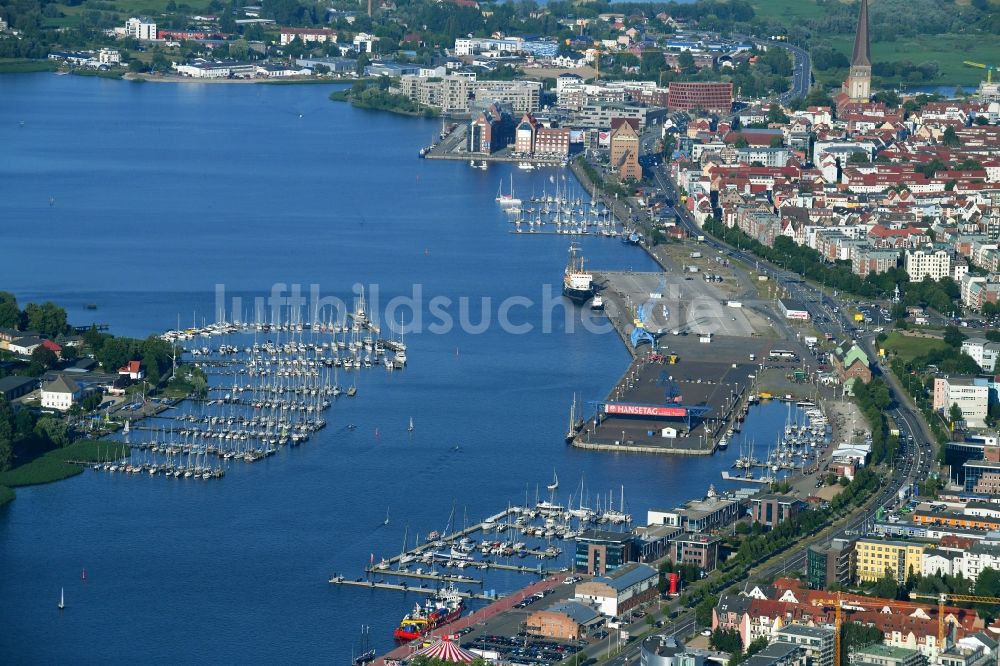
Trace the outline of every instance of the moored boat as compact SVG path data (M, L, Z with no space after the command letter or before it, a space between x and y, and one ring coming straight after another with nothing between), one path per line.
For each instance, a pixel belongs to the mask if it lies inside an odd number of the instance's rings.
M452 586L441 591L431 599L426 600L423 606L416 604L411 612L404 616L399 625L394 631L395 639L401 641L409 641L420 637L459 618L465 607L463 599Z

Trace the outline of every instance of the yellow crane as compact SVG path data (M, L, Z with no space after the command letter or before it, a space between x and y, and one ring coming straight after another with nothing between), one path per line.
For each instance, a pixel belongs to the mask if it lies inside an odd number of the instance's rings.
M841 662L841 638L842 616L842 606L841 593L837 591L835 599L821 599L815 600L820 604L833 606L835 610L835 627L834 646L835 654L833 662L835 666L840 666Z
M937 595L931 594L910 592L910 599L917 599L938 600L938 634L937 638L939 649L944 649L945 630L944 607L948 601L956 603L968 602L973 603L983 603L1000 604L1000 597L994 597L941 593Z
M991 85L992 81L992 73L995 68L994 66L976 62L970 61L963 61L963 64L970 67L973 67L987 70L987 76L986 83Z

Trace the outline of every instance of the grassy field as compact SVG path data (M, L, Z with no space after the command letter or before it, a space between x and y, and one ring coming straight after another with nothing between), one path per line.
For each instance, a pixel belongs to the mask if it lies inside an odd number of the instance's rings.
M948 347L941 339L903 335L895 331L890 333L885 341L880 345L890 354L894 354L904 361L909 361L918 356L924 355L932 349Z
M0 60L0 74L13 73L21 73L45 71L54 71L59 68L57 62L46 60L1 59Z
M93 440L80 440L64 448L53 450L27 463L0 474L0 486L5 486L9 488L47 483L64 479L83 472L84 466L65 462L69 460L88 461L96 461L108 458L109 443ZM120 454L120 448L119 453L113 454L113 458Z
M948 34L939 36L920 36L910 39L901 39L894 42L872 42L872 61L899 61L908 60L916 64L928 61L935 61L940 65L941 74L938 80L917 85L955 85L976 86L985 76L985 70L962 65L965 60L983 63L1000 63L1000 40L973 40L967 35ZM853 47L853 36L839 36L829 40L831 46L850 57Z
M808 19L817 18L824 15L824 9L814 0L751 0L750 4L752 5L757 16L782 20Z

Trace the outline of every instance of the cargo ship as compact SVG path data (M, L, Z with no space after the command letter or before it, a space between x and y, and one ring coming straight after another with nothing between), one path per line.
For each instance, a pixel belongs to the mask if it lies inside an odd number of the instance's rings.
M409 641L420 637L434 630L458 619L465 607L463 599L454 588L450 587L440 591L437 595L425 601L424 605L416 604L413 611L404 616L400 624L394 631L394 636L397 641Z
M578 305L585 303L593 294L593 275L584 271L584 258L578 256L578 248L575 244L570 246L568 263L564 272L563 289L562 294Z

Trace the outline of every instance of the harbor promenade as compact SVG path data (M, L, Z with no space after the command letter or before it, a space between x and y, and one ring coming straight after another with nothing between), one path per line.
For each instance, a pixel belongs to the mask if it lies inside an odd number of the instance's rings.
M550 577L532 584L446 626L438 629L421 638L401 646L390 652L378 658L373 662L374 666L383 666L396 661L403 660L418 650L426 643L432 643L438 638L449 635L468 627L482 624L511 609L514 604L527 597L557 586L560 581L558 577Z

